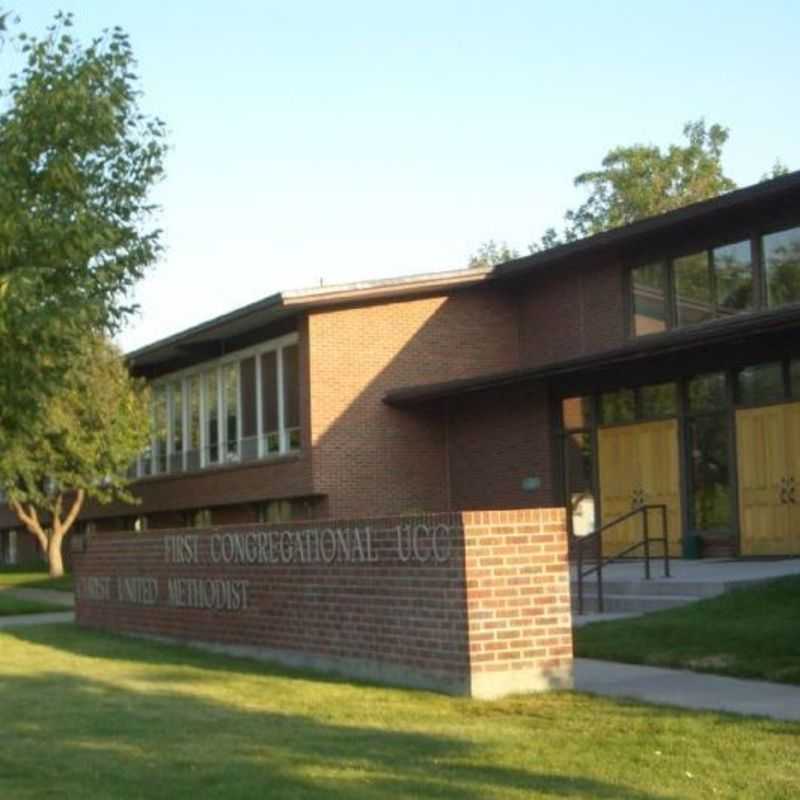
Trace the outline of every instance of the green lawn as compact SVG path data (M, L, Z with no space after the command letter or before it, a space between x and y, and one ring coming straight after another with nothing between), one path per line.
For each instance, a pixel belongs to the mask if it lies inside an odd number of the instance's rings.
M63 606L13 597L0 590L0 617L18 615L68 611L70 609Z
M425 798L628 798L632 800L662 800L666 798L764 798L794 800L800 795L800 725L708 713L692 713L567 693L528 696L488 703L426 693L355 684L175 647L87 632L65 625L11 629L0 634L0 796L22 800L37 798L192 798L351 798Z
M752 588L738 590L684 607L653 613L642 617L590 624L575 630L575 651L577 656L669 667L679 667L734 676L800 684L800 577L790 577Z
M0 588L13 586L19 588L35 588L68 591L73 591L73 579L71 574L66 574L62 577L56 578L50 578L45 568L37 569L29 565L18 567L0 567Z

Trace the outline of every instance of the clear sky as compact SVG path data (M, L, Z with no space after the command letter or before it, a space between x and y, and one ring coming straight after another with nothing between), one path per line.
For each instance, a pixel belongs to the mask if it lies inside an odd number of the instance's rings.
M75 12L82 39L116 23L129 31L138 60L146 110L165 119L171 135L166 178L157 191L167 253L136 292L142 312L119 339L127 351L279 290L462 267L481 242L493 237L522 249L584 198L571 184L577 173L597 166L610 147L642 141L662 145L680 141L683 123L702 116L732 129L724 160L728 174L742 186L757 181L778 157L792 169L800 168L800 108L797 97L800 3L729 0L714 2L547 2L500 0L307 1L243 0L7 0L22 19L19 29L39 34L58 8Z

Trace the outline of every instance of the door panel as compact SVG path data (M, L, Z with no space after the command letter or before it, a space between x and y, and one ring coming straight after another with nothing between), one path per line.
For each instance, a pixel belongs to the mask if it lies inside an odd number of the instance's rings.
M602 524L606 524L616 518L632 510L634 493L639 486L635 426L607 428L598 430L598 461L602 516ZM639 537L640 521L633 519L614 527L603 533L603 554L608 555L618 552Z
M682 547L681 524L681 508L678 423L675 419L637 425L640 430L638 437L641 478L645 504L666 505L670 554L677 556L681 554ZM663 536L663 524L660 512L650 511L649 516L650 534L654 536ZM661 548L657 547L654 552L661 553Z
M795 463L800 452L800 404L786 404L737 411L737 442L741 543L741 554L746 555L767 555L790 554L798 551L797 505L788 502L788 493L784 491L783 481L797 471Z
M598 433L598 455L602 518L604 524L632 510L635 502L667 505L670 546L670 553L678 555L681 549L681 516L677 420L667 420L627 426L601 429ZM605 555L612 555L642 539L642 517L636 517L611 529L603 534L603 551ZM662 526L660 514L650 511L649 520L651 536L662 536ZM662 549L657 545L652 552L660 554ZM630 555L641 556L643 551L639 550Z
M793 555L800 555L800 403L793 403L785 406L786 471L787 475L791 480L787 509L788 520L789 548L787 552Z

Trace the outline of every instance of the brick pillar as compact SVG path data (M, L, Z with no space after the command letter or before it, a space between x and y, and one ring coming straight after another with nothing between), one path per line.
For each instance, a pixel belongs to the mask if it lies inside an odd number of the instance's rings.
M573 687L570 589L565 512L561 509L508 510L463 513L466 592L470 665L470 693L473 697L492 698L512 693Z

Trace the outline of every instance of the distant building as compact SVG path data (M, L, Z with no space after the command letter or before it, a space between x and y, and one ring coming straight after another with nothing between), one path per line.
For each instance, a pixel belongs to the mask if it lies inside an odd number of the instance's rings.
M447 510L566 505L574 511L574 533L580 535L644 502L667 504L672 552L737 555L800 554L800 172L486 270L477 269L277 294L130 353L130 368L153 385L155 437L133 468L140 506L91 506L81 520L99 531L133 527L164 528ZM604 545L610 553L634 539L633 523L613 529ZM12 513L1 510L0 529L17 527Z

